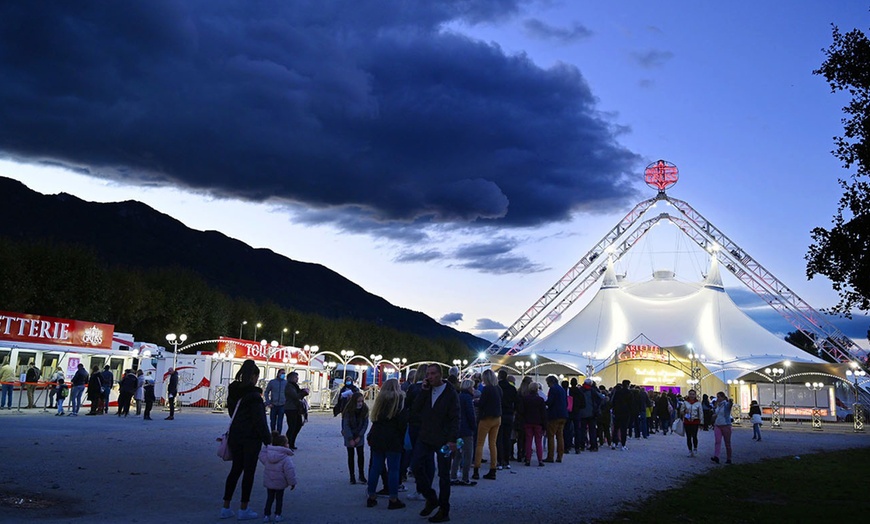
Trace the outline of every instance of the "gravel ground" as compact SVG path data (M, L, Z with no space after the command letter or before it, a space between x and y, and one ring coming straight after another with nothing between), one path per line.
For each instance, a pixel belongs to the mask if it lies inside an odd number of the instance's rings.
M136 418L120 419L112 415L93 417L55 417L52 413L0 411L0 453L3 473L0 477L0 522L38 521L47 523L136 522L158 523L169 522L201 523L220 522L217 516L229 465L215 457L215 438L224 431L230 417L188 407L172 421L163 420L165 413L156 410L152 423ZM568 518L575 523L605 517L659 490L683 483L692 476L717 466L711 462L714 432L700 432L700 458L688 458L683 437L651 435L649 439L630 440L628 452L603 449L599 452L566 455L563 463L527 468L516 462L511 471L499 471L497 481L481 480L476 487L454 487L451 497L453 522L551 522ZM388 511L383 497L376 508L365 508L365 486L348 484L346 456L339 433L340 422L329 413L313 413L299 436L295 461L300 484L295 491L285 493L285 515L291 523L339 523L426 522L417 515L422 503L409 500L407 509ZM870 446L870 433L853 433L848 425L828 425L823 432L812 432L807 424L796 426L790 421L782 431L763 429L763 442L751 441L751 427L734 428L734 463L754 462L773 457L791 456L827 450ZM259 468L250 506L261 514L266 495ZM608 489L617 478L620 489ZM232 508L238 507L239 486Z

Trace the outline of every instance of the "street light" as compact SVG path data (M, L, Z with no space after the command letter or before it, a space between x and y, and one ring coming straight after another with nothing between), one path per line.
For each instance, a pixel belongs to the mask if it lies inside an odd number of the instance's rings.
M538 382L538 376L537 359L538 357L536 353L532 353L530 356L533 362L533 367L535 371L535 381Z
M295 347L296 336L300 334L300 332L299 330L295 330L293 333L292 346Z
M516 366L520 371L523 378L524 378L526 373L531 365L531 363L527 361L520 361L515 363Z
M582 352L583 357L587 358L588 362L586 368L586 378L590 377L594 374L594 370L593 359L597 357L597 353L589 352Z
M347 373L347 367L349 362L354 356L354 352L351 350L340 350L340 354L343 361L343 381L346 381Z
M726 383L730 386L734 385L735 392L732 396L732 406L731 415L733 420L733 424L737 425L741 425L741 406L739 402L735 402L734 399L739 399L740 387L745 384L745 380L733 380L729 379Z
M266 354L266 376L262 379L265 384L268 379L269 364L272 356L277 352L279 345L278 341L273 340L268 344L266 338L260 341L261 350Z
M228 349L223 352L217 352L212 355L213 360L220 362L220 367L219 378L215 390L215 395L213 407L213 412L222 412L225 406L224 401L226 390L226 386L223 385L224 375L224 364L225 362L234 358L235 354Z
M378 369L380 361L384 358L379 354L371 354L370 357L373 362L373 367L374 381L375 385L379 385L379 376Z
M813 430L820 431L822 430L821 412L818 406L817 399L817 392L825 387L824 383L816 382L810 383L805 383L805 387L813 391L814 395L814 406L812 412L812 426Z
M865 416L863 406L860 402L859 395L859 378L866 376L867 373L862 369L859 366L856 362L852 362L851 365L852 369L847 370L846 373L847 377L852 377L854 380L854 386L855 402L853 406L853 427L855 432L863 432L864 428Z
M177 367L177 358L178 350L179 346L183 345L187 338L187 334L182 334L177 337L175 333L171 333L166 335L166 339L169 344L173 346L174 350L173 369L175 370Z
M782 429L781 414L781 406L777 399L777 386L778 378L784 375L784 369L780 368L766 368L763 372L771 378L773 385L773 391L774 395L771 404L771 427L774 429Z
M400 379L401 379L402 375L402 371L407 368L407 358L393 357L392 361L396 368Z
M243 327L247 324L247 320L243 320L240 325L240 328L239 339L242 339L243 333L242 335L243 329Z
M784 378L786 381L783 385L783 391L782 414L782 420L785 421L787 413L787 401L786 403L789 370L791 363L788 359L782 363L785 367L784 376L780 378L781 382Z
M262 323L259 322L255 324L254 334L253 336L253 340L256 340L257 338L257 330L262 327Z
M284 327L286 328L283 328L280 337L280 345L283 346L283 339L284 335L288 332L288 328Z

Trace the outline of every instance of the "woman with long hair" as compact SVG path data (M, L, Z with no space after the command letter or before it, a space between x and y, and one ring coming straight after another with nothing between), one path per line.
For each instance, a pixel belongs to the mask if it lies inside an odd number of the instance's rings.
M460 448L453 452L451 468L451 485L474 486L478 483L469 479L469 475L474 447L470 443L476 424L473 403L473 381L469 379L463 379L460 384L459 398L460 410L459 432L458 436L468 443ZM462 480L458 478L460 464L462 468Z
M256 386L260 371L255 362L250 359L244 361L228 389L227 402L228 413L232 418L228 436L228 445L232 454L232 467L226 479L222 510L219 518L230 518L235 515L229 506L239 478L242 477L241 501L237 520L249 520L258 518L257 513L248 508L260 451L262 446L271 444L271 435L266 416L265 406L262 396L262 390Z
M762 414L760 406L757 400L752 400L750 407L749 414L753 428L753 435L752 440L759 442L761 441L761 436Z
M479 400L479 415L476 445L474 472L472 478L478 479L480 465L482 461L483 442L488 439L490 458L490 471L484 475L485 479L496 480L496 467L498 463L497 448L497 436L501 421L501 399L502 393L495 374L490 368L482 373L482 380L484 387Z
M342 413L342 428L341 432L344 439L344 444L347 449L347 459L351 485L356 483L353 460L355 450L356 450L359 473L359 482L363 484L367 483L364 471L365 458L364 453L364 438L369 422L369 410L364 400L362 392L355 392L346 404Z
M726 451L726 464L732 464L732 449L731 445L732 425L732 418L731 413L733 402L721 391L717 393L714 414L714 436L715 440L714 449L714 456L710 459L716 463L720 463L719 457L721 448L722 440L724 439Z
M408 411L405 407L404 400L405 395L396 379L390 379L384 382L371 410L370 415L372 427L368 435L368 442L371 448L367 506L372 507L377 504L376 491L378 481L386 460L389 498L388 509L401 509L406 505L398 499L398 494L400 475L400 467L408 418Z

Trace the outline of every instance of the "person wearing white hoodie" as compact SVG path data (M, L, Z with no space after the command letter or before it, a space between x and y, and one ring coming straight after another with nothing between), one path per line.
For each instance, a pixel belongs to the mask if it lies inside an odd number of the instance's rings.
M264 447L259 454L259 461L264 464L264 485L267 490L267 499L264 511L264 522L280 522L284 520L282 516L284 491L288 486L292 491L297 484L294 464L292 460L293 452L289 447L287 437L277 432L272 433L272 445ZM274 518L271 516L273 500L275 504L275 511Z

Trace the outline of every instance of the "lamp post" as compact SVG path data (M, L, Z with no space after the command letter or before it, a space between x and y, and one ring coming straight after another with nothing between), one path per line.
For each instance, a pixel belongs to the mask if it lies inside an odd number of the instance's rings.
M523 378L524 378L531 364L527 361L518 361L517 363L516 361L516 366L520 371Z
M343 381L346 381L347 373L347 367L349 362L353 357L355 353L351 350L341 350L340 353L343 363Z
M293 333L292 344L293 347L295 347L296 336L300 334L300 332L299 330L295 330Z
M774 397L771 403L771 428L776 429L782 429L781 414L781 405L777 398L777 386L778 378L784 375L784 369L780 368L766 368L764 371L767 376L772 380L773 386Z
M242 339L243 333L243 328L247 323L246 319L245 321L244 319L240 324L240 328L239 339Z
M863 432L864 428L865 416L863 406L860 402L859 395L859 378L866 376L867 373L856 363L852 361L851 365L852 369L847 370L846 373L847 377L852 377L854 380L854 386L855 402L853 405L853 428L855 432Z
M283 346L283 339L284 335L288 332L288 328L284 327L286 328L283 328L280 337L280 345Z
M817 399L817 392L825 387L824 383L816 382L811 383L807 382L804 386L813 391L814 395L814 406L812 410L812 429L815 431L822 431L822 425L821 412L818 406Z
M536 353L532 353L530 356L533 362L533 367L535 371L535 381L538 382L538 377L537 358L538 358Z
M374 384L379 387L379 373L378 371L380 363L383 359L382 355L378 354L371 354L370 357L373 363L373 370Z
M177 336L174 332L166 335L166 339L169 344L173 346L173 351L174 355L173 360L173 371L177 373L177 358L179 346L183 345L187 338L187 334L181 334ZM178 396L172 397L172 402L176 404ZM168 402L167 405L165 409L168 409Z
M788 377L789 369L791 365L790 361L787 360L782 363L785 367L784 374L779 380L781 381L785 379L786 381L783 385L782 418L783 423L785 421L787 413L787 406L786 399L787 395Z
M592 352L582 352L582 356L587 358L588 362L586 368L586 378L590 377L594 375L594 371L593 358L597 358L597 354Z
M407 366L407 358L399 357L393 357L392 361L397 370L401 382L402 374L403 370L405 370Z
M256 340L257 338L257 330L262 327L262 323L260 322L259 322L255 324L254 334L253 336L253 340Z
M225 406L224 403L226 388L223 384L224 376L224 363L234 358L234 354L227 350L224 352L220 352L213 354L212 358L220 363L220 370L217 385L215 389L215 397L213 407L213 412L222 412Z
M272 356L277 352L279 345L278 341L273 340L268 344L266 338L260 341L261 350L266 356L266 370L265 377L260 381L264 386L270 378L268 378L269 366Z

